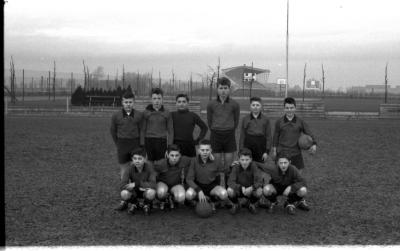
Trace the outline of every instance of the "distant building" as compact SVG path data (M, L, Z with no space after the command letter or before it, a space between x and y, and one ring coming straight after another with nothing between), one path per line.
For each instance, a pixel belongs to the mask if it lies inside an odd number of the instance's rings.
M354 86L347 89L347 93L360 94L384 94L385 92L385 85L367 85L363 86ZM387 89L388 93L395 94L400 94L400 86L398 85L395 87L391 87L391 85L387 85Z
M235 91L240 89L249 90L251 86L251 90L267 90L269 85L268 81L270 70L246 66L247 65L242 66L230 67L231 68L221 69L221 76L224 76L231 80L232 87L234 92Z
M310 79L306 81L305 86L305 90L309 90L320 91L321 89L321 82L318 80L314 79Z

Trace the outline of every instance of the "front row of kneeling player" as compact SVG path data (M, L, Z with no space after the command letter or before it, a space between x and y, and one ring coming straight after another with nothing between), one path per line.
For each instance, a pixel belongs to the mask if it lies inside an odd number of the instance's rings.
M199 202L210 201L213 212L217 211L215 205L220 202L230 208L230 213L235 214L240 207L247 207L251 213L256 213L256 206L263 200L268 212L272 213L277 204L277 196L282 195L287 197L284 206L289 214L295 214L295 207L306 211L310 210L304 198L307 193L306 183L295 166L291 165L287 157L283 154L277 156L275 165L264 164L252 161L251 150L244 148L238 152L239 159L233 163L229 174L224 173L221 165L214 161L210 141L205 139L199 143L198 156L191 158L181 155L179 147L173 144L169 147L166 154L166 158L152 163L146 161L146 154L144 149L140 148L131 151L132 161L130 168L123 173L120 187L122 200L116 210L128 210L132 215L138 208L142 208L145 214L149 214L155 199L159 200L159 208L163 211L166 205L173 208L178 204L194 205ZM228 177L227 183L224 181Z

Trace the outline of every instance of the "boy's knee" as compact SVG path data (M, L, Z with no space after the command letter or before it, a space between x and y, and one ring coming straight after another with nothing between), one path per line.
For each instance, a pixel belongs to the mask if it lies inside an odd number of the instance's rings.
M219 187L217 191L216 190L216 195L220 200L224 200L228 199L228 194L226 189L222 187Z
M174 200L179 203L183 203L185 200L185 191L176 191L174 194Z
M254 191L253 192L253 196L255 196L257 198L261 198L261 197L263 194L263 189L262 188L258 188Z
M125 201L129 200L132 196L132 193L127 190L122 190L121 193L121 199Z
M153 200L155 199L156 191L153 189L147 189L144 193L144 195L145 199L149 200Z
M270 184L267 184L267 185L263 187L263 192L264 196L270 196L274 194L275 192L276 194L276 191L274 187Z
M159 199L163 199L166 198L166 197L168 193L168 189L167 185L166 185L162 183L158 183L157 186L157 196Z
M234 189L233 189L229 187L227 189L227 193L229 198L233 198L236 197L236 193L235 193Z
M188 188L185 194L185 198L188 200L192 200L195 199L196 195L196 193L194 189L193 188L189 188L189 190Z
M306 187L302 187L295 193L300 197L305 197L307 194L307 189Z

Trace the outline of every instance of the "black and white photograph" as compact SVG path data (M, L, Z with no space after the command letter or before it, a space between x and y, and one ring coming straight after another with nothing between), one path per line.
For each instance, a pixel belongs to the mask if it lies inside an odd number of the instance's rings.
M5 249L64 249L180 250L250 250L260 249L279 250L288 249L399 248L400 243L400 4L394 0L201 0L113 0L3 0L3 39L4 213Z

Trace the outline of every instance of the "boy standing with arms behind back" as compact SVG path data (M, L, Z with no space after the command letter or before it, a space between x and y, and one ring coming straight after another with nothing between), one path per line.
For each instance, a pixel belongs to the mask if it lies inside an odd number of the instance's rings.
M228 167L232 164L234 153L237 149L235 137L235 132L239 123L240 109L240 105L229 96L231 83L229 79L225 77L223 77L217 80L217 99L209 101L207 108L207 116L208 126L211 132L210 137L211 145L216 162L222 163L223 159L223 166L226 177L230 171Z

